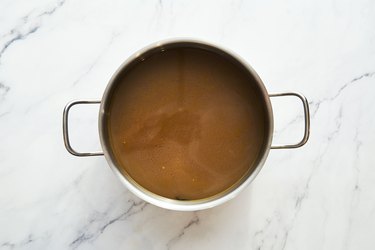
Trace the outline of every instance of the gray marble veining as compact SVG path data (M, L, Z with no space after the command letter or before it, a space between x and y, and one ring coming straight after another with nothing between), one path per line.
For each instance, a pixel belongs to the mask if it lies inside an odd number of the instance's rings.
M354 2L320 0L308 2L294 1L180 1L162 0L145 1L95 0L91 1L47 0L0 1L0 249L215 249L294 250L315 249L374 249L375 211L375 132L375 6L373 1L362 0ZM307 145L297 150L273 150L258 177L241 195L221 206L199 212L177 212L165 210L146 203L133 196L114 176L103 158L76 158L68 154L63 146L61 123L63 106L69 101L75 99L100 99L108 80L120 64L135 51L155 41L172 37L193 37L213 42L233 50L251 64L263 80L269 92L298 91L307 96L311 110L311 136ZM273 101L275 116L275 142L293 142L302 136L303 118L300 106L290 106L287 99ZM99 145L96 129L96 111L77 110L71 120L73 143L78 149L97 150Z

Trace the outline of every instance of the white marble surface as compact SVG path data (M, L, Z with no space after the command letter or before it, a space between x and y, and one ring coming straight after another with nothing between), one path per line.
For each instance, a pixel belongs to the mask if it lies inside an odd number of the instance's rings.
M283 249L328 249L375 249L375 19L375 1L296 1L197 1L51 0L0 0L0 249L249 249L260 250ZM112 173L103 157L89 158L76 158L66 152L62 139L62 109L67 102L74 99L100 98L111 75L123 60L140 48L155 41L176 36L201 38L227 47L238 53L256 69L270 92L293 90L304 93L310 101L312 118L311 137L307 145L301 149L272 151L263 169L251 186L230 202L212 209L196 212L173 212L144 203L128 192ZM302 108L296 100L286 98L273 101L277 129L274 142L293 142L302 135ZM97 106L77 108L72 113L72 143L80 150L100 150L97 133Z

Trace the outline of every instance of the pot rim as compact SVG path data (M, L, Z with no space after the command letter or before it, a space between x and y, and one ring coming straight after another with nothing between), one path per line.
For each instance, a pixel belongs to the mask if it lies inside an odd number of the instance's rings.
M124 61L112 76L107 85L102 97L99 113L99 134L101 146L105 157L110 167L115 174L130 191L137 196L145 201L157 206L167 209L181 211L194 211L206 209L219 205L235 197L253 181L260 171L264 164L268 156L271 146L273 135L273 116L272 107L268 93L261 79L253 68L242 58L234 52L225 48L222 46L198 39L190 38L172 38L159 41L151 44L139 50L131 55L128 59ZM179 201L163 197L155 194L143 188L138 184L131 180L126 178L124 174L119 170L109 149L110 145L108 141L107 134L104 130L107 127L105 118L106 114L105 109L108 104L112 88L115 88L117 77L122 73L125 68L138 59L147 52L154 49L161 48L164 46L179 43L189 43L199 45L207 46L225 53L230 56L242 65L255 79L264 98L267 114L267 118L269 123L267 138L264 144L263 154L259 160L257 165L254 169L245 179L242 183L232 190L225 194L219 195L215 198L216 195L208 199L204 199L193 201Z

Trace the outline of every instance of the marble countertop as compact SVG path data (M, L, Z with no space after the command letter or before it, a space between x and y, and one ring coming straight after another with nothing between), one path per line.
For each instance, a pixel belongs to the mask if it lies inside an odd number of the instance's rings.
M0 7L0 249L251 249L258 250L375 249L375 6L374 1L223 1L184 1L160 0L156 1L92 0L75 1L65 0L2 0ZM172 37L192 37L210 41L233 50L251 64L263 80L269 92L297 91L305 94L309 101L311 112L311 138L306 146L293 150L272 150L263 169L252 184L236 198L218 207L196 212L175 212L159 208L141 201L128 191L111 171L103 157L77 158L66 152L62 138L62 111L66 103L74 99L100 99L108 80L120 64L130 55L142 47L159 40ZM303 128L302 108L298 100L292 98L272 99L275 116L275 143L295 142L302 136ZM98 105L73 109L71 120L72 144L79 150L100 150L97 126Z

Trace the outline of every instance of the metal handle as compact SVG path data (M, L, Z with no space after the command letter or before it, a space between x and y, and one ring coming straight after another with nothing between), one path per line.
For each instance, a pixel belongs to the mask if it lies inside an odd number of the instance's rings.
M289 92L285 93L282 93L270 94L269 97L291 96L295 96L299 98L302 102L304 110L304 116L305 126L304 135L302 139L299 143L295 144L277 145L271 145L271 149L288 149L297 148L302 146L305 145L309 138L310 130L310 118L309 107L308 102L305 96L299 93L293 92Z
M71 147L69 139L68 126L68 120L70 108L74 106L74 105L83 104L100 104L101 101L92 101L84 100L80 100L78 101L73 101L68 103L65 107L63 113L63 131L64 143L67 150L67 151L73 155L81 157L84 156L95 156L104 155L104 153L102 152L96 152L90 153L92 152L81 153L76 151Z

